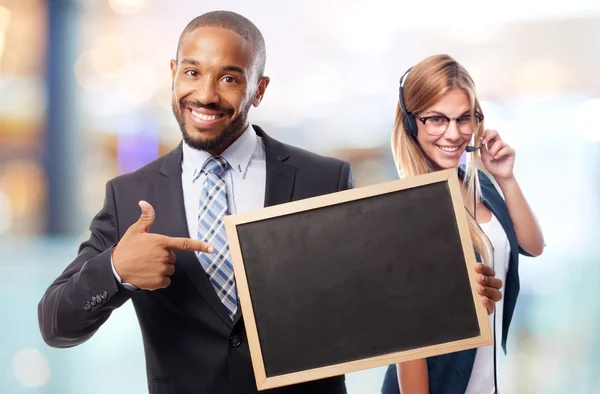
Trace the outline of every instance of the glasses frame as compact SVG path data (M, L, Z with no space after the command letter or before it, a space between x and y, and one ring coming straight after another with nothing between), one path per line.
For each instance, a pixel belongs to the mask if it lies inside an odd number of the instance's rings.
M446 119L447 123L446 127L443 131L438 134L433 134L426 129L425 130L431 135L441 135L445 133L450 125L450 123L466 115L462 115L458 117L454 117L452 118L445 115L435 115L424 117L419 116L417 113L413 113L416 119L422 122L425 127L428 119L435 118L442 118ZM476 131L479 126L479 124L483 121L484 117L481 113L475 113L475 117L478 121L478 122L475 128L472 132L465 133L460 130L460 127L457 122L457 129L463 134L472 134Z

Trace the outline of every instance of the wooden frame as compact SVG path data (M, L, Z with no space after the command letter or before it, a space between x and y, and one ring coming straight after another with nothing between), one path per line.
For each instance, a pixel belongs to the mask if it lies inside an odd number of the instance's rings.
M454 168L415 177L388 182L372 186L359 188L283 204L249 212L229 216L224 219L236 278L238 296L243 316L258 390L262 390L330 377L361 370L373 368L410 360L454 352L494 344L487 313L476 290L477 286L474 269L476 262L461 193L461 183ZM334 205L412 188L416 188L434 183L447 183L451 198L466 264L480 335L470 338L403 351L389 353L354 361L346 362L275 376L267 376L264 363L251 294L237 231L237 226L248 223Z

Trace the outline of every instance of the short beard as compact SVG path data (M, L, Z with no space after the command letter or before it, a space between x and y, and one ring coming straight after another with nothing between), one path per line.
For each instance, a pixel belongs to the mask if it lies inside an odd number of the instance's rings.
M220 107L211 104L207 105L202 105L199 101L190 106L190 102L182 101L179 110L173 102L172 106L172 110L182 133L184 142L189 146L194 149L208 152L223 149L230 145L241 133L246 123L249 111L252 104L251 102L242 110L239 117L226 125L220 134L213 138L208 140L194 139L187 131L183 112L188 106L194 108L202 108L218 110L222 112L227 116L234 114L232 109Z

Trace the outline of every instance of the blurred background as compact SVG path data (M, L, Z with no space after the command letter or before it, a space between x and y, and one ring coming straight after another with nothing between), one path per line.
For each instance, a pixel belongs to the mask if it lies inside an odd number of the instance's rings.
M172 114L169 60L174 57L178 36L190 19L209 10L226 9L247 15L262 30L267 44L267 73L272 80L262 105L250 113L251 121L263 127L272 137L318 152L351 161L358 187L396 179L389 143L397 100L398 80L408 67L434 53L448 53L466 66L476 81L488 128L495 128L517 151L515 174L542 225L548 247L539 258L521 258L522 289L508 343L508 355L501 360L501 393L600 393L600 175L600 4L597 0L484 2L471 0L405 2L381 0L305 0L301 2L224 0L217 3L186 0L0 0L0 306L0 394L147 393L141 336L131 303L122 306L90 341L73 349L51 349L43 343L37 323L37 304L48 285L75 256L80 242L87 237L90 219L102 206L105 182L120 173L132 171L166 153L179 142L180 132ZM385 367L347 375L349 394L379 393Z

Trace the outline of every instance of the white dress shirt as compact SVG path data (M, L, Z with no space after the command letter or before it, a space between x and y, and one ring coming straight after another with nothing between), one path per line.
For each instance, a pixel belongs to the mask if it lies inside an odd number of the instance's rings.
M230 164L222 175L226 183L229 211L230 215L264 207L266 179L266 155L263 141L255 132L250 124L242 135L220 155ZM210 153L192 148L183 142L182 174L182 186L187 225L190 238L197 239L198 217L201 191L206 174L201 171L203 164L211 155ZM113 272L117 280L130 290L137 289L130 284L122 282L113 265L111 260Z
M229 167L222 175L226 183L229 211L230 215L264 207L266 176L266 156L263 142L250 125L243 134L220 155L229 163ZM207 152L194 149L183 143L182 178L183 196L190 239L197 239L198 217L201 190L206 176L201 170L204 163L212 155Z

